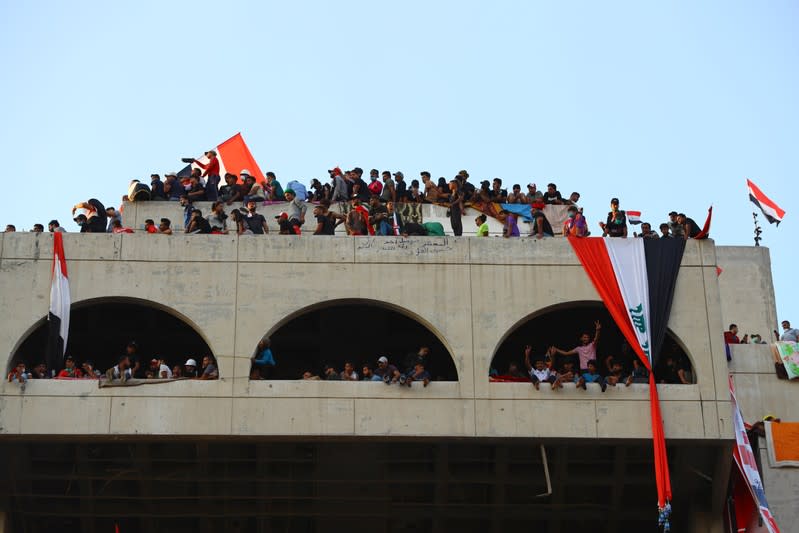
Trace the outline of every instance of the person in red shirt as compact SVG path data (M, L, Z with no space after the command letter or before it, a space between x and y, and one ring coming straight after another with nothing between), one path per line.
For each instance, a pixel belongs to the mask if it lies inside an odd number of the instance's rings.
M724 338L726 344L743 344L748 343L748 334L744 335L743 339L739 339L737 335L738 331L738 328L736 324L730 324L729 330L724 332Z
M145 222L145 228L146 232L151 234L155 233L159 233L159 230L157 226L155 226L154 221L151 219L146 219Z
M204 153L209 159L208 163L203 163L195 159L193 163L205 170L202 174L203 177L214 176L219 176L220 170L220 165L217 157L217 153L213 150L210 150Z
M80 369L76 368L74 360L71 356L68 356L65 361L66 367L60 371L57 377L60 378L82 378L83 374Z

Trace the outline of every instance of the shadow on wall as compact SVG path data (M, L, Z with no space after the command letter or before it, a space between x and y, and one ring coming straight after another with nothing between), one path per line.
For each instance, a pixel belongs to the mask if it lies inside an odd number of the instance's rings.
M352 362L359 376L363 365L376 366L379 357L385 356L403 372L402 364L409 354L416 354L420 346L430 347L430 373L436 381L458 381L456 366L450 353L435 333L419 322L400 311L370 300L348 300L336 302L329 302L298 313L277 327L269 335L276 365L266 377L270 379L289 380L301 378L304 372L309 371L317 375L323 375L325 365L331 365L339 371L343 369L345 362Z
M69 336L65 356L73 356L79 368L84 361L91 360L96 368L102 372L116 364L118 357L124 354L128 343L134 339L138 346L137 356L145 369L152 358L164 359L169 366L183 365L189 357L200 361L204 355L213 355L211 349L198 331L176 312L150 301L131 298L104 298L79 302L71 306ZM9 365L10 369L19 361L24 361L29 369L45 361L48 335L48 323L45 317L36 324L14 352Z
M600 371L606 373L605 360L609 357L620 359L626 372L630 369L634 354L602 303L596 302L571 302L550 307L539 311L515 325L500 343L492 359L490 372L507 376L510 363L514 363L524 372L524 350L526 345L532 345L532 359L543 358L546 354L548 347L553 345L565 351L571 350L580 344L581 333L589 333L593 338L595 321L599 320L602 326L597 355ZM686 370L691 382L696 382L690 358L674 335L668 330L661 352L661 356L655 369L656 378L667 375L669 369L665 368L666 361L670 356L677 366ZM556 361L560 362L563 356L556 356Z

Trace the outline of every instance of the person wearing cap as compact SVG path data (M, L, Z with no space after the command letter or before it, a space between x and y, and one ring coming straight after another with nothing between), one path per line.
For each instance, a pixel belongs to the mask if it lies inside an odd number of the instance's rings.
M331 202L344 201L349 201L349 196L348 187L341 170L338 166L328 171L332 181L332 192L330 198Z
M476 192L475 196L473 197L473 201L485 203L491 202L491 184L488 180L484 180L480 182L480 188Z
M164 183L162 182L159 174L151 174L150 179L151 177L150 191L151 189L151 200L163 201L166 200L166 196L164 188Z
M52 233L55 232L60 232L65 233L66 231L65 229L61 227L58 221L59 220L53 219L48 224L48 231Z
M197 363L195 359L190 358L185 362L182 374L185 378L195 378L198 376L197 369Z
M672 211L668 214L669 220L668 224L670 233L672 238L684 238L684 226L678 222L678 214L676 211Z
M279 231L279 235L295 235L294 228L293 224L289 221L288 217L288 213L282 212L274 217L278 223Z
M628 232L626 215L625 211L619 209L619 202L618 198L612 198L610 204L611 210L608 214L606 222L600 222L599 225L603 232L603 236L626 238Z
M57 378L82 378L83 374L81 370L75 366L75 362L72 356L68 356L65 360L65 368L58 373Z
M289 188L285 190L285 197L288 204L286 207L287 211L288 219L294 228L293 231L298 235L301 233L300 228L305 222L305 215L307 211L307 203L299 199L293 189Z
M386 356L382 356L378 358L377 367L374 371L374 374L386 384L391 384L399 382L401 374L395 365L391 364Z
M474 185L468 182L469 177L469 173L465 170L461 170L455 178L459 180L461 193L463 196L464 201L469 201L474 194L476 189Z
M200 176L206 178L205 189L205 193L209 200L214 201L218 199L218 190L217 188L220 181L220 164L215 150L210 150L204 153L207 158L208 156L208 163L203 163L195 159L192 162L205 171Z
M380 200L383 204L389 201L396 202L396 189L394 180L392 180L390 171L383 171L382 176L383 184L383 188L380 195Z
M230 205L237 201L242 201L243 197L241 186L237 183L238 177L234 174L230 173L226 173L224 177L225 183L219 190L219 200L224 202L228 205Z
M404 176L403 172L399 171L393 174L395 181L395 196L399 201L403 201L407 196L407 184L404 180ZM398 200L394 200L395 203Z

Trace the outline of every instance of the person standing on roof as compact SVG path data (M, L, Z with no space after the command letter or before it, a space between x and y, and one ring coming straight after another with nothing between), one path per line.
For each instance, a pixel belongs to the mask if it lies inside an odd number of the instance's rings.
M210 150L204 153L207 158L208 156L208 163L203 163L195 159L193 163L203 169L202 177L206 178L205 190L206 194L206 199L209 201L216 201L218 198L218 186L221 180L220 175L220 164L215 150Z

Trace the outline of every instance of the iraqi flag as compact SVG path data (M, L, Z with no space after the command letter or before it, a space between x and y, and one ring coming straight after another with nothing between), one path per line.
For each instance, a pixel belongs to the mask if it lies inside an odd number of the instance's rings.
M663 426L657 389L653 370L657 363L661 346L664 340L678 273L685 245L684 239L664 239L582 238L570 237L569 241L618 328L649 372L650 406L654 451L654 459L659 511L668 513L666 505L672 498Z
M748 517L744 509L750 509L756 506L766 528L769 533L779 533L779 529L769 507L755 457L748 437L742 415L736 399L733 375L728 376L731 399L733 423L736 439L736 444L733 450L733 456L738 472L746 487L750 500L740 493L735 493L736 518L740 519L742 514L744 519Z
M232 173L240 177L241 171L246 169L259 183L264 181L265 177L250 151L241 134L237 133L216 147L217 156L220 166L220 176L224 177L225 173ZM203 168L199 165L192 163L183 168L178 174L178 178L188 178L191 174L192 168ZM208 158L206 155L196 159L204 164L208 162Z
M640 224L641 222L641 212L639 211L635 211L627 210L626 213L627 219L630 224Z
M759 207L765 217L770 223L779 225L785 215L785 211L781 208L761 191L754 183L747 179L747 185L750 199L755 205Z
M63 232L53 232L53 251L52 274L48 320L49 327L48 332L47 361L48 368L52 370L60 368L62 364L68 337L71 302L67 269L63 246Z

